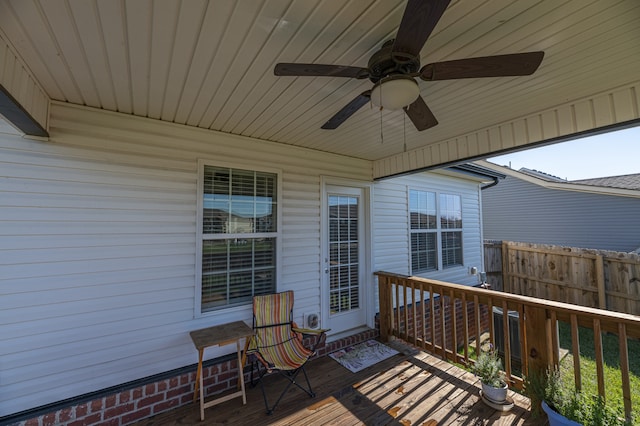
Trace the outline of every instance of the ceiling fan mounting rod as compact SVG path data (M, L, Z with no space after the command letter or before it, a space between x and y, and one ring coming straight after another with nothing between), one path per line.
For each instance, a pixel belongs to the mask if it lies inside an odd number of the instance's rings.
M394 43L393 38L384 43L382 47L375 53L371 57L368 62L369 78L374 84L383 78L396 74L406 74L410 75L418 72L420 68L420 58L409 53L397 52L392 51Z

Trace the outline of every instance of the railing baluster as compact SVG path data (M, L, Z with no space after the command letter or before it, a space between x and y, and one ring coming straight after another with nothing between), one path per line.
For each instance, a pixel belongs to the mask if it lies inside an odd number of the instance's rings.
M480 307L478 296L475 294L473 298L474 302L474 309L476 325L476 349L475 354L477 359L480 353L481 345L481 333L482 329L481 320L481 305Z
M440 303L440 313L441 325L440 323L441 331L441 338L442 352L443 360L447 360L446 345L446 326L445 321L446 323L445 312L445 296L441 287L438 291Z
M424 288L424 284L420 282L420 298L421 316L421 320L422 328L421 332L422 338L422 345L423 349L426 349L426 321L427 323L426 313Z
M452 330L452 358L454 362L457 362L457 320L456 316L455 301L454 292L452 289L449 294L450 318L451 318L450 322L450 326Z
M578 391L582 390L581 372L580 357L580 352L579 333L577 316L573 313L571 316L571 325L572 347L572 353L573 357L574 369L575 386Z
M495 331L494 318L492 298L490 296L487 301L487 305L489 322L489 335L490 343L492 348L495 348Z
M429 285L430 305L430 315L431 337L432 353L435 354L436 352L436 344L435 321L435 303L434 296L433 285Z
M629 356L628 349L626 327L624 323L618 323L618 332L620 356L620 365L622 382L624 405L625 416L627 420L631 420L631 414L632 408L630 384Z
M403 307L404 319L404 331L403 340L408 341L409 341L409 322L408 311L407 288L407 283L405 280L403 287L403 303L404 309Z
M601 325L600 320L596 318L593 322L594 343L595 349L597 378L599 395L605 399L605 389L603 361L603 351L602 338Z
M416 295L415 284L412 280L411 285L411 297L413 320L413 342L414 346L418 346L417 319L417 306Z
M503 299L502 305L503 317L503 329L504 343L505 371L507 378L507 380L511 381L511 345L510 338L511 334L509 331L509 319L507 301Z
M397 280L395 288L395 303L396 307L395 309L396 325L395 329L397 333L397 334L394 333L395 336L400 337L401 335L401 328L400 313L401 309L399 294L400 296L400 280Z
M520 356L522 373L526 376L528 373L528 351L526 331L524 309L524 305L520 304L518 307L518 311L520 339Z
M469 366L469 355L468 351L469 343L469 332L468 309L466 296L466 293L462 293L462 298L463 320L463 330L464 336L463 335L464 344L463 342L464 349L463 347L464 353L464 364Z

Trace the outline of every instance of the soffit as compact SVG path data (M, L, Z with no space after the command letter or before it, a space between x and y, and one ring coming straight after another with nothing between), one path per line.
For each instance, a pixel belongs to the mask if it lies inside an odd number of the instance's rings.
M277 62L304 62L366 66L369 56L396 33L405 5L405 1L348 1L274 0L258 1L202 0L174 1L128 0L118 1L82 0L0 0L0 28L51 99L366 159L379 160L550 109L554 106L605 92L637 80L640 63L640 2L633 0L452 1L422 51L421 64L469 57L543 50L546 56L534 76L429 82L420 81L421 94L441 124L419 133L401 112L382 111L365 106L335 131L320 130L320 126L344 105L372 85L369 81L334 78L274 77L273 68Z

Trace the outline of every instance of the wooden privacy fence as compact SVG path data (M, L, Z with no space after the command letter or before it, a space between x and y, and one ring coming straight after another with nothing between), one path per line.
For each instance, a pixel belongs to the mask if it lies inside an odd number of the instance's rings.
M490 340L495 346L496 327L502 328L503 335L509 336L509 315L501 315L502 322L496 325L493 320L487 320L488 313L495 312L494 307L518 316L519 338L513 341L523 355L519 372L512 368L512 339L504 339L504 362L507 379L513 387L522 388L524 375L533 370L540 371L559 364L560 356L558 322L568 323L571 331L574 374L576 389L582 389L579 336L581 327L592 329L596 368L596 377L599 395L605 398L607 385L604 378L603 333L618 335L619 359L625 417L630 420L632 409L628 339L640 339L640 317L490 290L385 272L375 272L378 279L380 315L380 339L387 342L391 335L412 343L426 351L450 361L471 365L475 363L470 350L473 341L477 347L483 333L489 333Z
M497 241L485 241L485 267L488 282L492 288L510 293L523 295L636 315L640 315L640 256L636 254L515 242Z

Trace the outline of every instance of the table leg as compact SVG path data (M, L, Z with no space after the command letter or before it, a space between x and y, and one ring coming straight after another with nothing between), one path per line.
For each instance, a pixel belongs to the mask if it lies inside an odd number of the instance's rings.
M244 378L243 367L243 360L242 351L239 338L236 342L237 347L238 367L238 379L242 394L243 401L243 405L247 404L246 403L246 398Z
M200 349L199 352L198 375L197 379L199 387L200 411L200 420L204 422L204 396L203 373L202 369L203 355L204 349Z
M199 358L197 368L195 385L194 386L194 391L193 402L196 402L198 398L200 386L200 381L199 379L201 375L202 371L203 353L203 349L201 349L197 352L199 353Z

